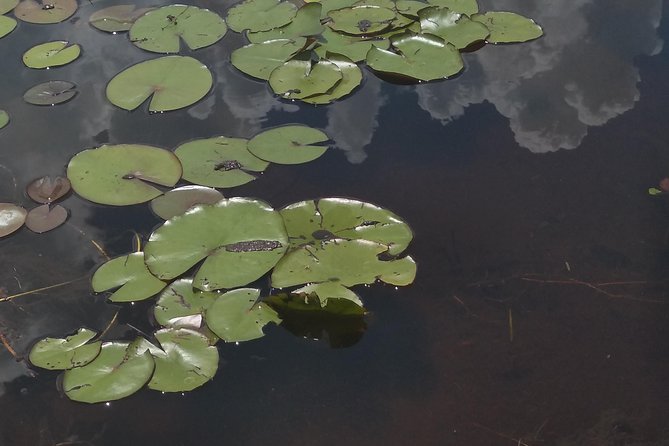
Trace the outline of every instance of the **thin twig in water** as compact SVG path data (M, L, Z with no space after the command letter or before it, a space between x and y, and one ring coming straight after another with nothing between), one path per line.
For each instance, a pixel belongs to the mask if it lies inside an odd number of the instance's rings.
M525 277L520 277L519 279L524 281L537 283L550 284L575 285L584 286L592 289L611 298L651 303L669 303L669 301L654 299L639 298L634 296L618 294L614 294L607 291L592 283L574 279L562 280L557 280L541 279Z
M13 356L16 361L21 361L24 359L19 355L18 355L14 349L11 346L6 338L2 332L0 332L0 341L8 352Z
M87 275L72 280L44 287L23 292L1 298L0 297L0 302L10 301L16 298L45 291L64 286L86 279L89 276Z
M98 337L98 339L102 339L105 334L110 330L115 323L117 319L119 312L120 311L116 311L114 315L106 327L101 333Z
M523 442L522 438L514 438L510 436L500 432L498 432L492 429L480 424L475 422L471 422L472 425L479 428L487 431L500 437L514 442L519 446L531 446L524 442Z

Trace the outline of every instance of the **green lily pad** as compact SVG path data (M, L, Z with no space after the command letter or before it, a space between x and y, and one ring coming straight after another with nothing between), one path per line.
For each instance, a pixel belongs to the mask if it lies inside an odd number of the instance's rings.
M288 294L281 294L269 296L263 300L282 315L285 312L293 312L317 314L324 314L336 316L363 316L366 312L358 296L350 290L335 282L326 282L324 283L307 285Z
M301 125L287 125L267 130L257 135L248 142L248 148L250 152L262 159L279 164L299 164L311 161L323 155L329 147L315 144L328 141L330 137L322 131Z
M120 288L111 295L109 300L113 302L127 302L143 300L155 295L165 288L166 284L151 274L145 264L143 252L136 252L109 260L98 268L92 276L92 287L95 292L106 291L120 286Z
M89 23L94 27L104 32L115 33L129 31L135 21L153 8L139 8L135 5L117 5L102 9L93 13L89 18Z
M247 0L235 6L228 11L227 21L230 28L238 33L247 30L253 32L266 31L286 25L296 16L297 8L293 3L279 0Z
M331 11L327 15L333 20L327 25L337 31L353 35L372 35L383 31L389 27L396 16L395 10L376 6L354 6Z
M256 44L252 44L239 48L232 52L231 57L231 61L232 65L249 76L264 80L268 80L272 71L283 64L286 61L305 48L307 42L306 38L301 37L293 39L278 39Z
M77 94L76 85L67 81L55 80L39 84L29 89L24 93L23 98L26 102L34 105L45 106L52 106L64 103L74 98Z
M97 357L101 349L101 341L86 344L96 336L96 332L81 327L76 334L65 338L46 338L39 341L32 347L29 355L29 359L32 364L38 367L51 370L64 370L82 366L89 363Z
M431 6L430 4L421 1L413 0L397 0L395 8L400 14L413 18L418 18L418 13L420 10Z
M247 140L240 138L231 138L221 136L212 138L194 140L181 145L175 149L175 154L181 161L183 168L183 179L199 185L223 188L233 187L245 184L256 179L255 173L262 172L268 167L269 163L253 155L247 148Z
M107 97L114 105L127 110L134 110L150 97L149 111L158 112L174 110L189 106L203 98L209 91L213 84L213 76L206 66L193 58L184 56L166 56L160 58L146 61L136 64L116 75L108 84L106 90Z
M356 63L344 56L332 53L326 53L326 60L333 63L338 67L342 74L342 80L326 93L319 95L311 96L307 98L303 98L302 101L313 104L328 104L347 95L352 92L355 88L359 86L362 80L362 72Z
M0 0L0 16L9 12L17 6L19 2L19 0Z
M324 241L334 239L343 239L352 240L356 239L369 240L385 245L390 255L397 255L406 249L413 237L411 229L400 217L387 210L369 203L343 198L325 198L317 200L311 200L294 203L280 210L280 214L283 218L289 238L291 250L308 244L317 248Z
M428 81L447 78L460 72L464 66L459 51L452 45L445 42L439 37L428 34L418 34L408 31L391 37L391 45L397 52L372 47L367 55L367 65L375 71L385 73L393 73L424 81Z
M486 26L490 31L490 36L486 39L491 44L524 42L538 38L543 35L543 29L533 21L533 20L512 12L494 11L481 14L476 14L471 17L472 20L479 22Z
M315 62L308 60L293 59L286 62L272 71L268 80L271 87L275 93L287 99L302 99L311 96L324 94L337 85L343 79L343 74L337 65L326 60L322 60Z
M152 200L150 204L151 209L156 215L165 220L184 213L192 207L198 204L212 204L217 202L224 198L222 194L215 189L207 187L190 185L181 187L171 190L160 196Z
M40 1L30 0L22 0L14 9L14 15L19 19L25 22L40 24L49 24L61 22L72 16L78 8L77 0L44 0Z
M121 145L105 145L98 148L83 151L74 156L68 164L67 175L75 192L84 198L97 203L121 206L147 202L163 193L151 184L173 187L180 178L182 171L180 162L172 152L151 146L141 145L119 144Z
M5 128L3 127L7 126L10 121L10 117L8 113L4 110L0 110L0 129Z
M280 39L291 39L299 37L303 37L319 35L323 32L324 28L320 21L322 6L320 3L308 3L301 7L297 12L296 16L289 24L282 27L266 31L246 33L248 40L253 43L259 43L271 40Z
M192 316L199 316L200 320L197 326L201 326L202 320L204 316L205 310L210 307L219 295L217 292L194 290L191 278L178 280L170 284L160 295L155 305L153 314L157 322L163 326L172 326L181 322L184 318Z
M322 8L321 18L325 18L328 17L330 11L337 10L353 6L357 0L321 0Z
M461 13L470 16L479 12L479 8L476 0L427 0L429 4L441 7L446 7L455 12Z
M447 8L431 7L423 9L419 13L422 33L429 33L441 37L447 42L452 44L458 49L463 49L475 43L483 42L490 34L490 30L483 24L479 22L471 20L465 15L453 11Z
M271 269L283 255L287 247L287 238L281 216L264 201L245 198L223 199L214 205L200 205L185 214L169 220L152 233L145 249L145 260L152 273L162 279L171 279L180 275L202 260L206 259L193 280L193 287L206 291L223 288L233 288L245 285L259 278Z
M209 10L187 5L169 5L148 12L137 19L130 29L129 36L131 42L138 47L148 51L163 53L178 53L180 48L180 38L192 50L209 46L220 40L227 33L227 27L223 19L217 14Z
M14 232L23 226L27 216L27 211L22 207L9 203L0 203L0 237L6 236Z
M226 342L240 342L259 338L264 336L263 327L271 322L280 324L281 320L275 311L269 306L262 302L258 302L260 291L256 289L246 288L240 288L223 294L206 310L205 319L208 326L213 332Z
M397 260L380 260L378 256L388 252L388 246L368 240L352 240L334 239L323 242L317 250L310 246L306 246L290 252L277 264L272 273L271 279L273 287L280 288L310 283L337 282L347 287L359 284L370 284L378 280L394 285L402 286L410 284L415 279L416 265L412 258L408 256Z
M165 353L154 355L155 371L147 386L151 389L164 392L180 392L189 391L201 386L213 378L218 368L219 356L217 348L209 344L208 338L202 334L190 329L181 328L177 329L171 328L157 331L155 335Z
M68 213L66 209L59 205L52 205L46 204L30 210L26 218L25 224L27 228L36 233L44 233L60 226L68 219Z
M0 15L0 38L4 37L10 33L16 28L17 24L16 20L10 17Z
M150 379L154 370L154 361L149 351L139 353L128 342L109 342L102 344L100 353L93 361L82 367L78 367L65 371L63 379L63 388L67 396L72 400L89 403L95 403L121 399L134 393L143 387Z
M323 58L327 58L327 53L334 53L342 55L354 62L360 62L365 60L367 54L373 46L383 49L387 49L390 45L390 40L376 36L368 38L364 38L359 36L350 36L338 33L327 27L322 34L322 40L319 47L315 50L318 55Z
M76 44L71 45L66 41L54 41L38 45L33 47L24 53L23 58L23 63L30 68L41 69L65 65L73 61L78 58L81 52L80 46Z

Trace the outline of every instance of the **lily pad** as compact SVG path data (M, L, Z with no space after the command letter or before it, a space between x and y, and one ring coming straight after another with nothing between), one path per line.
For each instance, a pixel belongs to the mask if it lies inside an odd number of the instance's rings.
M452 45L445 42L439 37L428 34L417 34L410 31L391 37L391 45L397 52L372 47L367 55L367 64L375 71L385 73L393 73L424 81L428 81L447 78L460 72L464 67L460 52Z
M28 212L22 207L9 203L0 203L0 237L6 236L16 231L24 224Z
M162 279L172 279L183 273L202 260L206 259L193 280L193 287L206 291L223 288L233 288L245 285L259 278L271 269L283 255L287 247L287 238L281 216L264 201L245 198L232 198L222 200L213 205L198 205L187 213L169 220L152 233L145 249L145 260L152 273Z
M267 297L264 301L280 313L286 311L306 313L319 313L343 316L363 316L366 312L358 296L349 289L336 282L324 282L326 283L311 284L293 291L289 294L280 294Z
M182 328L178 329L170 328L157 331L155 335L165 353L154 355L155 371L147 386L151 389L164 392L181 392L193 390L211 380L214 376L218 368L219 356L217 348L210 345L207 337L193 330Z
M49 24L61 22L72 16L78 8L77 0L44 0L40 1L30 0L22 0L14 9L14 15L19 19L25 22L40 24Z
M260 32L251 32L247 33L248 40L253 43L259 43L271 40L280 39L291 39L299 37L303 37L319 35L323 32L324 28L320 21L322 6L320 3L307 3L298 10L296 16L289 24L282 27Z
M403 15L413 18L418 19L418 12L423 9L431 6L431 5L422 1L414 0L398 0L395 7L398 12Z
M166 284L151 274L145 264L143 252L136 252L109 260L98 268L92 276L92 287L95 292L100 292L119 287L108 299L113 302L127 302L143 300L155 295L165 288Z
M479 22L471 20L466 15L455 12L447 8L432 7L423 9L419 13L422 33L429 33L440 37L457 48L462 49L476 43L483 42L490 34L490 30L483 24Z
M223 19L217 14L209 10L187 5L169 5L148 12L137 19L130 29L129 36L131 42L138 47L148 51L163 53L178 53L180 48L180 38L192 50L209 46L220 40L227 33L227 27Z
M129 30L137 19L153 8L139 8L135 5L117 5L102 9L93 13L89 18L89 23L94 27L102 31L112 33L124 32Z
M310 60L293 59L286 62L272 71L269 78L269 84L275 93L287 99L301 99L316 95L320 95L326 93L338 84L343 79L343 74L337 65L333 63L323 59L315 63Z
M287 1L275 0L247 0L235 6L228 11L227 22L230 28L238 33L247 30L253 32L266 31L286 25L296 16L297 8L293 3Z
M211 89L213 82L212 74L205 65L193 58L184 56L167 56L147 61L136 64L116 75L108 84L106 90L107 97L114 105L127 110L134 110L150 97L149 111L158 112L174 110L189 106L203 98Z
M345 198L325 198L317 200L311 200L294 203L280 210L282 216L284 220L290 243L290 248L294 249L306 245L310 245L318 248L323 241L334 239L344 239L351 240L358 239L369 240L386 245L389 255L397 255L406 249L413 237L412 231L406 223L394 213L372 204Z
M338 67L342 74L342 80L326 93L319 95L312 96L301 99L305 102L313 104L328 104L347 95L352 92L355 88L359 86L362 80L362 72L356 63L344 56L331 53L326 53L326 60L333 63Z
M9 12L17 6L19 2L19 0L0 0L0 15L5 14Z
M0 15L0 38L4 37L10 33L16 28L17 24L16 20L10 17Z
M53 202L63 197L70 191L71 187L70 181L66 177L57 176L53 179L49 176L45 176L32 181L26 188L26 192L29 197L37 203L46 204Z
M322 34L322 40L319 47L314 51L321 57L326 58L328 53L334 53L342 55L354 62L359 62L364 61L369 50L374 46L383 49L387 49L390 45L390 40L376 36L368 38L364 38L359 36L350 36L338 33L328 28Z
M321 0L320 2L322 5L322 11L321 18L325 18L328 17L330 11L337 10L353 6L357 0Z
M48 203L31 210L28 214L25 223L27 228L36 233L44 233L60 226L68 219L68 213L66 209L59 205L51 207Z
M299 164L311 161L320 157L327 151L328 145L313 145L329 141L328 135L319 130L301 125L287 125L267 130L257 135L248 142L248 150L261 159L280 164Z
M150 379L154 370L154 361L149 351L145 350L141 354L127 342L110 342L102 344L100 353L93 361L82 367L78 367L65 371L63 379L63 388L67 396L72 400L89 403L95 403L121 399L134 393L143 387Z
M327 24L334 30L353 35L371 35L382 32L390 26L396 15L395 11L390 9L376 6L356 6L331 11L327 14L333 20Z
M23 58L23 63L30 68L41 69L65 65L73 61L78 58L81 52L80 46L76 44L71 45L66 41L54 41L38 45L33 47L24 53Z
M67 81L56 80L42 83L31 88L24 93L23 97L26 102L34 105L47 106L51 106L67 102L75 97L77 93L76 85Z
M412 258L408 256L400 259L392 260L380 260L379 255L388 253L388 246L368 240L351 240L335 239L323 242L317 250L309 245L290 252L277 264L272 273L271 279L273 287L280 288L310 283L337 282L347 287L359 284L371 284L378 280L394 285L402 286L410 284L415 279L416 265Z
M477 13L479 10L477 0L427 0L429 4L441 7L446 7L455 12L461 13L470 16Z
M204 316L205 310L210 307L219 295L217 292L194 290L191 278L178 280L170 284L160 295L155 305L153 314L157 322L163 326L171 326L183 320L183 318L191 316L199 316L200 318L198 325L200 325Z
M231 138L220 136L212 138L194 140L181 145L175 149L175 154L180 160L183 167L183 179L199 185L223 188L235 187L257 179L255 173L264 171L268 167L269 163L253 155L247 148L247 140L240 138Z
M160 196L152 200L150 204L151 209L156 215L165 220L184 213L192 207L198 204L212 204L217 202L224 198L220 192L210 187L196 186L182 186L181 187L171 190Z
M8 125L10 118L9 114L4 110L0 110L0 129L1 129Z
M263 327L271 322L278 324L282 321L275 311L268 305L257 300L261 292L257 289L241 288L223 294L206 310L205 319L208 326L213 332L226 342L240 342L259 338L264 336Z
M96 332L81 327L76 334L65 338L46 338L39 341L32 347L29 355L29 359L32 364L38 367L51 370L64 370L82 366L89 363L97 357L101 349L101 342L94 342L89 344L87 343L96 336Z
M494 11L481 14L476 14L471 17L472 20L479 22L486 26L490 31L490 35L487 39L488 42L493 44L523 42L535 39L540 37L544 34L542 28L533 21L533 20L512 12Z
M182 171L180 162L172 152L152 146L121 144L119 145L105 145L98 148L83 151L74 156L68 164L67 175L75 192L84 198L97 203L121 206L146 202L162 194L163 192L151 184L173 187L180 178Z
M231 61L232 65L249 76L264 80L268 80L272 71L276 68L280 66L286 61L305 48L307 42L306 38L301 37L293 39L279 39L267 41L262 43L252 44L239 48L232 52L231 57Z

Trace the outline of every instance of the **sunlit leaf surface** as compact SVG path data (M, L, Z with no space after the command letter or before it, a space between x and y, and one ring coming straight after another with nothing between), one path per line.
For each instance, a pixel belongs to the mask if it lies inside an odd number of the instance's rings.
M37 45L25 52L23 56L23 61L26 66L30 68L41 69L64 65L68 64L78 58L81 52L80 46L76 44L71 45L66 41L54 41Z
M512 12L495 11L482 14L476 14L472 16L472 20L479 22L486 26L490 31L490 35L486 40L491 43L506 43L523 42L535 39L543 35L543 29L533 21L533 20Z
M195 205L200 204L212 204L217 202L224 198L222 194L215 189L208 187L191 185L189 186L184 186L171 190L160 196L152 200L150 204L151 209L156 215L165 220L182 214Z
M306 39L302 37L293 39L278 39L256 44L252 44L236 49L231 55L231 64L247 75L263 80L267 80L273 70L282 64L304 48L306 44Z
M115 33L128 31L136 20L147 12L153 8L139 8L135 5L115 5L94 12L89 18L89 23L94 27L104 32Z
M329 141L329 136L320 130L300 125L287 125L267 130L257 135L248 142L248 149L255 155L265 160L280 164L298 164L311 161L323 155L327 149L327 145L315 145Z
M9 203L0 203L0 237L6 236L18 230L24 223L28 212L22 207Z
M14 9L14 15L19 19L25 22L40 24L49 24L61 22L72 16L76 11L78 7L77 0L44 0L40 1L30 0L22 0Z
M227 22L230 28L238 33L247 30L253 32L266 31L286 25L294 18L297 12L297 8L292 2L277 0L245 0L245 1L233 7L228 11Z
M95 292L101 292L120 287L108 299L113 302L127 302L144 300L160 292L167 284L158 279L150 273L144 262L144 252L136 252L109 260L98 268L92 276L92 287Z
M191 316L200 316L200 326L205 311L216 299L220 294L217 292L204 291L193 289L192 278L176 280L163 290L155 304L153 313L157 322L163 326L171 326L183 320L183 318Z
M207 309L205 318L208 326L213 332L226 342L240 342L259 338L264 336L263 327L271 322L278 324L282 321L273 309L265 303L257 301L260 293L258 289L240 288L223 294Z
M46 338L39 341L32 347L29 356L30 362L37 367L53 370L64 370L82 366L92 361L100 352L101 346L101 342L87 343L96 336L96 332L81 327L76 334L65 338Z

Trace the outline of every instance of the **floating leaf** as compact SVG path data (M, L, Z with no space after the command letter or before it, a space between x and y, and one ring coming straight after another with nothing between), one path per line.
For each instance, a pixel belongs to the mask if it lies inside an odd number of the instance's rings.
M257 135L248 142L248 149L255 155L265 160L280 164L299 164L314 160L324 154L328 147L314 144L328 141L330 137L322 131L301 125L287 125L267 130Z
M193 287L204 290L210 290L243 286L259 278L272 268L283 255L287 247L287 238L281 216L265 202L246 198L223 199L214 205L198 205L182 216L174 217L153 232L145 248L145 260L152 273L162 279L172 279L183 273L202 260L206 258L193 280Z
M209 46L220 40L227 33L227 26L219 15L209 10L187 5L169 5L148 12L137 19L130 29L129 36L131 42L138 47L148 51L163 53L178 53L180 48L180 38L192 50Z
M413 0L397 0L395 8L400 14L414 18L418 19L418 12L422 9L429 7L431 5L421 1Z
M63 197L70 191L71 187L70 181L66 177L57 176L53 179L49 176L45 176L32 181L26 188L27 195L35 202L45 204L53 202Z
M63 381L63 388L67 396L72 400L89 403L94 403L115 400L131 395L140 389L147 383L154 371L154 361L150 353L146 350L140 353L130 344L126 342L109 342L102 344L100 353L93 361L82 367L78 367L65 371Z
M494 11L481 14L476 14L471 17L472 20L479 22L486 26L490 31L490 36L486 39L490 43L508 43L523 42L535 39L543 35L543 29L532 20L521 15L511 12Z
M288 253L276 266L272 273L272 286L280 288L309 283L336 282L348 287L358 284L370 284L378 280L395 285L408 285L415 279L416 265L412 258L408 256L397 260L380 260L378 256L388 252L388 246L367 240L348 240L336 239L324 241L317 250L310 246L306 246Z
M155 335L165 353L154 355L155 370L151 379L148 384L149 388L164 392L180 392L192 390L204 384L213 378L218 368L219 356L217 348L210 345L207 337L193 330L181 328L177 329L171 328L157 331Z
M10 33L16 28L17 24L16 20L10 17L0 15L0 38L4 37Z
M166 284L151 274L145 264L143 252L135 252L130 254L111 259L99 267L92 276L92 287L95 292L100 292L109 290L121 286L108 299L113 302L126 302L143 300L155 295L165 288Z
M0 110L0 129L1 129L8 125L10 118L9 114L4 110Z
M23 56L23 63L30 68L41 69L64 65L68 64L78 58L81 52L80 46L76 44L67 46L69 42L65 41L54 41L37 45L25 52Z
M59 205L56 205L52 207L48 204L43 205L33 209L27 215L25 223L29 230L38 233L44 233L60 226L68 219L68 213L66 209Z
M372 204L351 199L339 198L324 198L317 200L311 200L294 203L280 210L283 218L292 248L308 245L318 247L324 240L339 239L358 239L369 240L386 245L389 255L397 255L406 249L413 237L412 231L404 221L392 212Z
M477 0L428 0L429 4L441 7L446 7L451 10L455 12L461 13L470 16L477 13L479 9L477 2Z
M202 291L193 289L192 279L180 279L170 284L160 295L155 305L153 314L157 322L163 326L171 326L189 316L198 316L203 317L205 311L215 300L220 295L216 292Z
M482 42L490 35L490 31L486 26L479 22L471 20L465 15L452 11L447 8L430 7L424 9L419 12L421 31L424 33L429 33L441 37L447 42L453 44L456 48L461 49L465 48L475 43Z
M184 213L193 206L199 204L213 204L224 198L222 194L215 189L207 187L190 185L181 187L171 190L160 196L152 200L150 204L151 209L156 215L165 220Z
M9 12L17 6L19 2L19 0L0 0L0 15L5 14Z
M331 11L327 14L332 20L328 24L332 29L352 35L372 35L381 32L390 27L391 23L395 18L396 14L393 10L386 8L375 6L356 6Z
M325 18L328 17L330 11L336 10L344 8L353 6L356 0L321 0L320 2L322 5L322 13L321 18Z
M0 237L6 236L18 230L24 223L28 212L22 207L9 203L0 203Z
M205 319L208 326L213 332L226 342L240 342L259 338L264 336L263 327L271 322L278 324L282 321L273 309L263 302L257 302L260 293L258 289L240 288L223 294L206 310Z
M41 83L31 88L24 93L23 97L26 102L34 105L47 106L51 106L67 102L76 96L77 92L75 84L65 81L57 80Z
M89 363L97 357L101 349L101 341L86 344L96 336L96 332L84 328L80 328L77 333L64 339L60 338L46 338L39 341L32 347L29 355L29 359L32 364L38 367L51 370L64 370L82 366Z
M231 138L221 136L212 138L194 140L181 145L175 149L175 154L180 160L183 167L183 179L189 182L205 186L224 188L235 187L254 180L258 177L253 173L264 171L268 167L269 163L253 155L247 148L247 139Z
M213 83L213 76L206 66L193 58L184 56L166 56L160 58L138 63L116 75L108 84L106 90L107 97L114 105L127 110L134 110L150 97L149 111L158 112L174 110L189 106L198 101L208 93Z
M313 36L321 34L325 28L320 21L322 6L320 3L308 3L299 9L295 17L289 24L282 27L260 32L251 32L247 33L248 40L253 43L259 43L271 40L280 39L291 39L299 37Z
M30 0L23 0L14 8L14 15L19 19L25 22L40 24L49 24L61 22L72 16L76 11L78 7L77 0L44 0L40 1Z
M272 71L269 78L269 84L275 93L287 99L301 99L316 95L320 95L327 92L334 87L342 80L343 76L341 71L336 64L323 59L315 63L310 60L293 59L286 62Z
M362 316L366 313L358 296L349 289L335 282L326 282L318 284L311 284L293 291L289 294L280 294L267 297L264 301L281 314L284 312L319 313L344 316Z
M245 0L245 1L231 8L228 12L227 21L230 28L238 33L247 30L253 32L266 31L286 25L296 16L297 8L293 3L279 0Z
M68 164L67 175L76 193L89 200L100 204L127 205L147 202L163 193L150 183L171 187L181 178L181 165L178 159L172 152L151 146L141 145L119 144L121 145L105 145L98 148L83 151L74 156Z
M89 18L89 23L94 27L102 31L111 33L124 32L129 30L134 22L140 17L153 8L137 8L136 5L117 5L102 9L93 13Z
M362 82L362 73L358 65L345 56L332 53L327 53L327 61L334 63L338 67L342 74L342 80L326 93L301 99L305 102L313 104L328 104L349 94Z
M335 32L328 27L322 34L322 41L315 51L321 57L326 58L329 52L343 55L354 62L364 61L368 52L373 46L383 49L389 48L391 42L387 39L378 37L365 38L358 36L349 36Z
M239 48L232 52L231 57L231 61L232 65L249 76L264 80L268 80L271 72L304 48L307 41L304 37L292 39L278 39L256 44L252 44Z
M372 47L367 55L367 64L375 71L386 73L393 73L420 80L427 81L446 78L459 73L463 68L463 62L459 52L453 45L444 42L441 38L427 34L418 34L408 31L391 37L391 45L397 52Z

